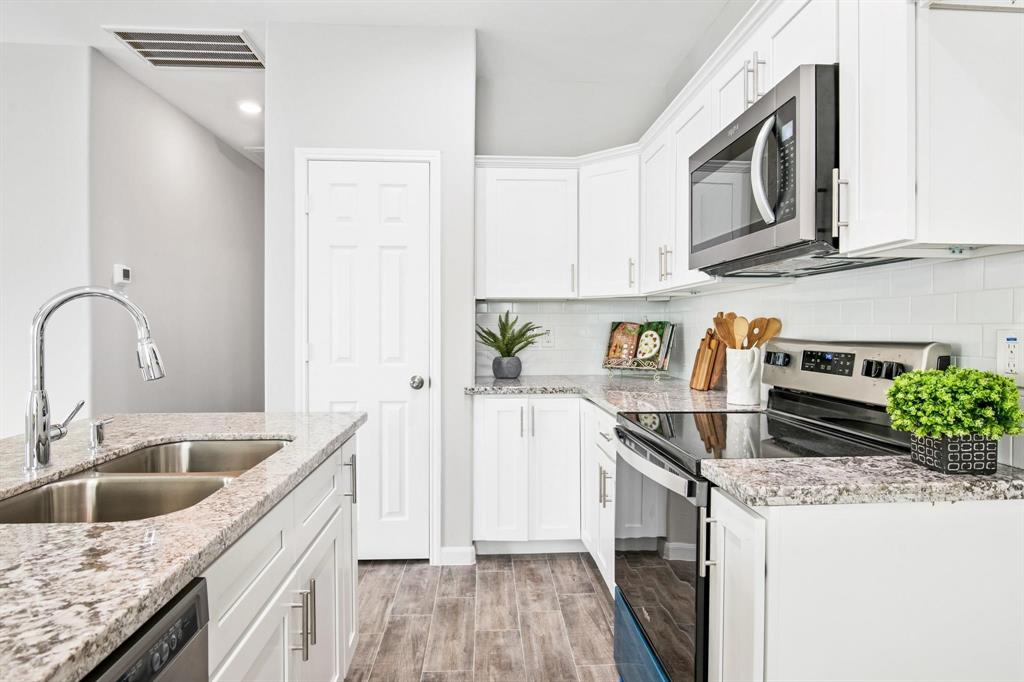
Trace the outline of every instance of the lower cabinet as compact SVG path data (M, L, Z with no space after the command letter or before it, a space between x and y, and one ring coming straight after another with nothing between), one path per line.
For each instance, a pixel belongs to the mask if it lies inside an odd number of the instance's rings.
M582 439L583 461L581 484L582 495L581 508L581 532L583 543L595 562L610 591L614 589L615 541L616 533L616 454L613 446L615 418L589 402L583 402L582 412L583 418Z
M210 615L210 678L217 682L266 680L319 682L343 679L353 656L358 636L357 606L357 554L354 546L356 515L353 471L355 456L351 440L310 475L207 569Z
M474 540L486 541L579 540L581 536L580 515L580 398L535 398L477 397L474 406Z
M759 682L764 680L765 592L766 541L765 519L716 489L711 492L711 516L708 520L709 547L708 586L709 590L708 682L740 681Z

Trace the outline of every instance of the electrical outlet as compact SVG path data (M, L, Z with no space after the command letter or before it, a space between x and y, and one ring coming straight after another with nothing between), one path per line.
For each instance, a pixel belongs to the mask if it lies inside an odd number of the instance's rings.
M555 346L555 342L554 331L551 329L547 329L544 334L539 340L539 345L543 348L552 348Z
M1024 328L1009 328L1011 329L998 330L996 334L997 342L997 352L996 371L1000 374L1013 378L1018 386L1024 387Z

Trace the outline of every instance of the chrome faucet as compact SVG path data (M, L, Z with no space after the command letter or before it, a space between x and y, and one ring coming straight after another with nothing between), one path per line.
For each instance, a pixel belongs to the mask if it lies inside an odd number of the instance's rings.
M151 338L149 323L143 311L120 292L99 287L85 286L63 291L44 303L34 316L31 327L32 385L26 415L26 438L25 469L31 471L50 466L50 443L66 436L69 424L85 402L79 402L67 419L63 423L51 425L49 405L44 380L44 333L46 324L54 312L65 304L78 298L95 297L106 299L120 304L130 313L135 323L138 341L137 346L138 363L144 380L150 381L162 378L165 374L158 348Z

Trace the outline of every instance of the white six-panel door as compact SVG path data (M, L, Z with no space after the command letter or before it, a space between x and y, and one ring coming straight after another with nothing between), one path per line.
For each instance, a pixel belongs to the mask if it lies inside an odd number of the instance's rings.
M429 164L418 162L345 161L312 160L308 162L309 225L308 246L308 404L310 411L367 411L368 422L357 434L359 510L359 553L361 559L426 558L429 554L429 403L427 386L429 361ZM421 390L413 389L410 379L421 375L425 384Z

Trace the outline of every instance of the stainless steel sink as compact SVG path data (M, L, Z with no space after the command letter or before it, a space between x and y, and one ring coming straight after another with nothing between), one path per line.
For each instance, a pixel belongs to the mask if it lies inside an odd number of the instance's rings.
M240 473L255 466L282 448L288 442L280 440L211 440L207 441L183 441L147 447L98 466L94 470L103 473L190 473L229 472Z
M219 475L126 475L108 476L88 473L45 485L0 502L0 523L56 523L129 521L163 515L192 506L228 484L234 477Z

